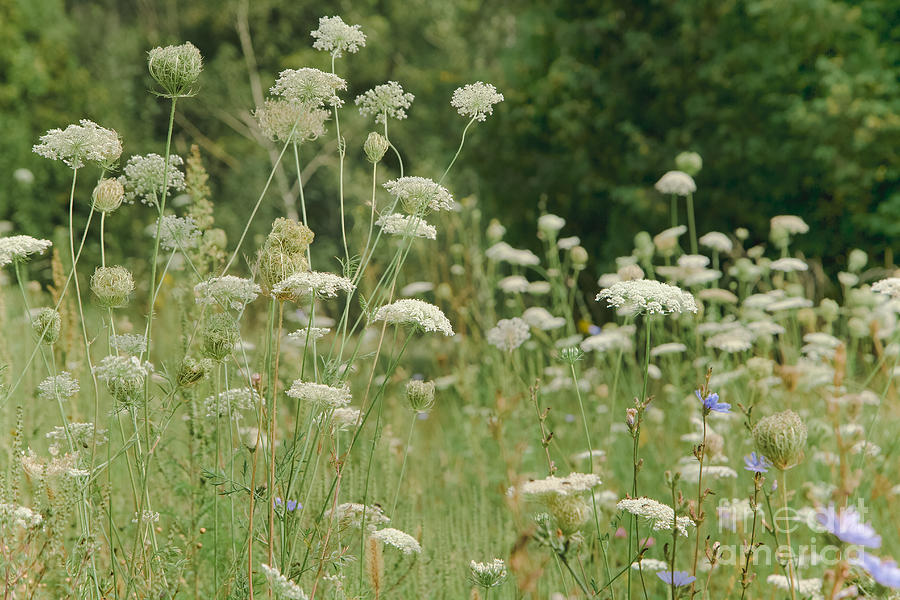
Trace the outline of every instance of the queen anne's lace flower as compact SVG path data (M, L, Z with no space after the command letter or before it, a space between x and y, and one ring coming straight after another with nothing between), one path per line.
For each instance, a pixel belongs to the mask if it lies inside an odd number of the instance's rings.
M385 123L386 117L401 120L407 117L406 111L414 99L414 95L404 91L401 85L393 80L365 92L354 100L359 109L360 114L364 116L375 116L376 123Z
M147 344L146 337L141 334L119 334L111 337L111 345L119 351L132 355L139 355L147 350Z
M114 130L104 128L89 120L81 120L79 125L69 125L65 130L57 129L50 130L40 138L40 143L33 146L33 152L43 157L55 160L60 160L73 169L81 168L88 161L96 162L103 166L110 166L120 157L122 150L122 145L118 135Z
M156 204L164 192L163 187L165 183L169 191L180 191L185 189L185 183L184 174L177 168L183 164L182 158L176 155L169 155L168 179L166 178L165 159L158 154L152 153L145 156L133 156L129 159L124 168L124 174L118 178L125 191L125 202L132 203L137 199L146 204Z
M201 233L197 228L195 221L191 216L179 217L171 215L166 215L162 217L160 228L160 247L165 250L185 250L194 248L199 244L201 237Z
M425 220L415 216L408 216L397 213L379 217L375 224L381 227L382 231L387 234L392 234L412 236L435 240L437 231L435 227L427 223Z
M503 101L504 97L493 85L480 82L469 84L454 91L450 104L456 109L460 115L474 119L480 122L484 122L487 116L493 113L493 105Z
M546 331L557 329L564 326L567 320L563 317L555 317L548 311L542 307L530 307L524 311L521 318L529 325L538 329Z
M301 68L299 69L287 69L281 72L270 92L287 100L305 104L312 108L319 107L325 104L338 107L344 103L337 95L338 91L347 89L347 82L339 76L313 68Z
M261 399L258 393L254 389L247 387L242 388L232 388L206 398L204 402L205 413L207 417L219 417L231 415L235 421L240 420L241 416L238 411L252 409Z
M138 357L109 355L93 368L97 378L105 382L111 394L121 402L127 402L142 388L145 379L152 371L152 365L148 363L142 363Z
M50 449L51 455L57 455L61 445L68 447L68 441L70 436L75 448L86 448L93 442L95 431L95 427L93 423L84 423L74 422L67 425L68 431L68 435L65 427L61 426L57 426L44 436L52 442ZM96 432L97 443L102 444L107 441L106 430L101 429Z
M42 400L49 401L56 401L57 397L63 400L69 399L79 392L80 387L79 383L68 371L62 371L58 375L49 377L43 380L38 386L38 395Z
M609 306L624 309L639 314L678 314L686 312L697 313L697 308L694 298L691 294L676 287L653 280L642 279L617 282L597 295L596 301L606 300Z
M316 405L321 408L341 408L346 406L350 403L352 396L349 387L345 386L340 387L336 387L310 382L306 382L296 379L286 393L289 397Z
M453 336L454 334L451 324L444 314L438 307L423 301L415 299L401 299L378 309L373 317L373 321L384 321L391 324L400 325L410 325L421 329L426 332L439 332L446 336Z
M773 234L787 234L791 235L798 234L806 234L809 230L809 226L801 217L793 215L780 215L770 218L770 228Z
M382 543L395 547L403 553L408 555L421 552L421 547L417 540L408 534L395 528L386 528L373 532L370 536Z
M337 506L333 511L330 509L324 514L327 520L335 519L338 523L338 528L343 529L351 528L358 529L363 529L363 522L367 531L374 531L378 526L386 524L390 522L390 518L385 515L383 510L378 506L369 506L357 503L344 503Z
M305 342L308 336L311 339L316 340L320 339L326 335L331 331L329 328L312 327L310 328L302 328L288 334L288 338L301 342Z
M500 241L489 248L485 252L485 256L490 260L497 262L507 262L514 265L521 266L532 266L540 264L540 258L529 250L519 249L512 248L508 243Z
M261 568L273 592L278 597L290 600L308 600L308 597L298 585L286 577L275 567L265 564L261 564Z
M352 292L355 288L353 282L346 278L331 273L312 271L305 271L294 274L275 285L272 291L276 297L297 299L306 297L312 294L320 298L335 298L339 291Z
M430 211L450 211L453 207L453 198L447 189L428 178L418 177L404 177L386 182L382 185L388 192L397 197L406 212L412 215L420 216Z
M201 304L217 304L225 308L230 308L237 311L243 310L246 306L257 298L261 292L261 287L253 281L230 275L213 278L195 285L196 303Z
M475 585L487 589L498 586L503 582L507 575L506 565L502 559L496 558L487 563L477 562L473 560L470 563L470 580Z
M713 250L720 252L729 252L733 249L733 244L730 238L726 234L719 232L710 232L700 237L698 241L702 245Z
M43 519L41 514L27 507L17 505L8 503L0 503L0 521L3 525L19 527L25 529L33 529L38 527L42 524Z
M334 427L339 431L344 431L353 428L360 422L361 410L344 407L344 408L335 408L331 416Z
M682 196L686 196L696 191L696 184L691 176L681 171L668 171L657 181L654 187L661 193Z
M683 536L688 536L688 527L694 524L688 516L681 516L675 519L674 510L669 506L645 497L639 498L628 498L620 500L616 508L647 519L651 522L653 531L670 531L674 528Z
M4 266L11 263L15 260L23 260L35 253L41 254L52 246L52 242L48 240L40 239L25 235L19 235L0 238L0 267Z
M883 279L875 283L871 287L871 291L888 295L895 299L900 299L900 278L896 277L891 277L889 278Z
M822 588L822 580L818 578L800 579L794 578L794 589L797 590L799 597L808 597L817 600L823 598L821 594ZM767 577L766 582L777 589L790 591L791 587L790 577L782 575L774 574Z
M510 319L502 319L498 321L497 325L486 333L486 340L492 345L502 350L509 352L516 349L531 337L529 326L523 319L517 317Z
M366 36L361 30L361 25L348 25L338 16L332 17L320 17L318 29L311 32L311 36L316 40L313 44L313 49L330 52L334 58L340 58L345 51L349 53L356 53L360 47L366 47Z
M786 272L807 271L809 267L808 267L807 263L799 259L795 258L786 257L771 262L769 266L771 270Z
M587 491L600 484L601 480L597 475L573 472L564 477L549 476L543 479L530 481L521 486L521 493L528 496L538 497L553 496L567 496Z
M325 122L329 116L329 111L321 108L312 107L308 104L279 99L270 99L265 101L263 106L256 109L254 115L261 129L266 136L275 141L287 142L291 141L300 142L313 141L325 133Z

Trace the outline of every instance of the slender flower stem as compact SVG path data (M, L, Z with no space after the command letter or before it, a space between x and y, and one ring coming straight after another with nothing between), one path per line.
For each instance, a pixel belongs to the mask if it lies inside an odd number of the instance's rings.
M345 141L341 135L338 107L336 104L333 109L339 157L339 194L341 225L342 239L345 256L345 266L349 268L349 258L350 258L347 241L345 221L344 192L344 183L343 176L345 152ZM332 53L331 62L331 73L335 75L335 55Z
M391 510L389 514L393 515L397 504L401 487L406 465L410 446L413 435L415 423L418 416L414 413L412 417L406 444L397 486L392 504Z
M686 198L690 239L691 249L691 253L695 255L698 254L698 247L693 202L693 197L692 193L689 193Z
M268 481L268 560L270 565L272 564L274 547L274 502L275 480L275 452L277 413L278 381L279 359L283 322L283 302L278 302L278 322L276 332L273 375L271 379L272 395L269 417L269 449L270 453Z
M785 529L786 541L788 552L789 580L791 592L791 599L796 600L794 564L790 533L791 526L789 523ZM786 473L783 469L781 472L781 486L783 506L786 517L788 512L787 497Z

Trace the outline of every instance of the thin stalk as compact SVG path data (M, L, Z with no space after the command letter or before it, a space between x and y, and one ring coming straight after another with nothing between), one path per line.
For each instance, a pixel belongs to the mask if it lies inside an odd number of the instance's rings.
M693 203L693 197L692 193L689 193L686 198L688 217L688 221L690 237L691 253L695 255L698 254L698 247Z
M410 446L413 435L415 423L417 419L417 415L414 413L412 417L406 444L397 486L391 508L390 515L394 514L398 500L407 461Z
M793 552L791 544L790 533L791 527L789 523L785 530L787 549L788 547L788 560L791 595L791 600L796 600ZM785 514L787 515L787 496L786 473L783 469L781 472L781 485L783 506Z

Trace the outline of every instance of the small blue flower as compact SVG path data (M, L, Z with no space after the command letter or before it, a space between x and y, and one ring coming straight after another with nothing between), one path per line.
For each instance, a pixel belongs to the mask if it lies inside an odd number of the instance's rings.
M772 465L770 461L762 455L752 451L751 454L744 457L745 469L746 470L758 473L766 473Z
M860 551L855 558L851 558L850 563L863 569L878 583L884 586L892 588L900 588L900 569L893 560L882 560L875 556Z
M846 543L856 545L873 548L880 548L882 541L881 536L877 534L870 524L860 522L860 514L852 507L845 508L837 513L833 504L827 508L820 510L817 516L818 523L827 531Z
M712 411L725 413L730 412L731 408L730 404L722 402L719 402L719 395L716 393L711 393L704 399L701 395L700 390L696 390L695 395L700 399L703 404L703 410L705 415Z
M576 418L574 414L568 414L568 412L565 416L565 420L567 423L571 423L575 422Z
M593 324L588 326L588 333L591 335L596 335L602 332L602 329L596 325L593 325Z
M693 576L686 571L676 571L672 572L668 571L658 571L656 574L662 581L669 585L673 584L678 587L689 585L697 579Z
M291 512L303 508L302 504L295 500L288 499L286 503L279 497L275 497L273 501L273 507L277 508L284 506L287 512Z

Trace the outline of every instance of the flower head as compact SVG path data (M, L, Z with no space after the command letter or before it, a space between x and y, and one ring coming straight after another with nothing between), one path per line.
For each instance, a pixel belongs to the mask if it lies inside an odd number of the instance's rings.
M148 69L153 79L157 81L164 91L161 95L172 98L191 96L196 93L195 86L203 67L201 52L192 44L188 42L184 44L153 48L148 54Z
M895 561L887 559L880 559L861 550L856 556L850 560L851 564L859 567L866 571L876 582L886 587L897 589L900 588L900 569Z
M509 352L516 349L531 337L530 329L527 323L519 317L509 319L503 319L499 320L496 326L488 331L486 335L486 340L492 345L502 350Z
M261 568L271 588L278 597L288 600L308 600L308 597L298 585L286 577L275 567L265 564L261 564Z
M387 118L401 120L407 117L406 111L414 99L414 95L404 91L401 85L393 80L369 90L355 99L355 103L359 108L360 114L364 116L375 116L376 123L385 123Z
M871 286L871 291L888 295L895 299L900 299L900 278L896 277L891 277L880 280Z
M350 294L356 287L349 279L331 273L314 271L304 271L292 275L275 285L272 290L273 295L281 299L299 299L314 295L319 298L335 298L340 290Z
M38 386L38 395L42 400L49 401L56 401L58 397L61 400L67 400L77 394L80 388L78 380L73 377L68 371L62 371L58 375L49 377L43 380Z
M616 506L618 510L622 510L647 519L651 522L653 531L670 531L674 529L683 536L688 536L688 527L695 524L689 516L680 516L676 518L674 510L669 506L646 497L639 498L627 498L620 500Z
M803 456L807 439L807 428L800 417L790 409L764 418L757 423L753 430L753 435L757 450L779 470L785 470L799 463Z
M696 580L696 577L691 575L686 571L658 571L656 574L664 583L678 587L689 585Z
M317 108L327 104L338 108L344 103L337 95L338 91L346 89L347 84L345 80L336 75L313 68L301 68L283 70L270 91L274 95L281 96L286 100L304 104L311 108Z
M11 263L15 260L24 260L33 254L41 254L49 248L53 244L49 240L39 239L26 235L8 236L0 239L0 266L4 266Z
M264 102L263 106L256 109L254 115L263 133L273 141L287 142L292 141L301 143L308 141L313 141L325 133L325 122L329 116L329 111L303 103L280 99L269 99Z
M454 334L451 323L438 307L423 301L415 299L401 299L378 309L373 317L373 321L384 321L391 324L400 325L409 325L427 332L439 332L446 336L453 336Z
M450 105L457 109L460 115L482 122L493 112L493 105L503 101L504 97L493 85L484 83L479 81L456 89L453 94Z
M877 534L870 524L861 522L859 513L852 507L847 507L837 512L833 504L817 512L817 521L827 531L842 541L850 544L873 548L880 548L882 541L881 536Z
M400 530L392 528L385 528L371 533L371 537L382 543L392 546L407 555L415 553L417 554L421 552L421 547L418 541L408 534Z
M699 153L691 151L685 151L678 154L675 158L675 164L678 169L692 176L696 176L702 168L703 162L701 155Z
M701 245L718 252L730 252L733 248L733 244L730 238L724 233L714 231L701 236L698 241Z
M472 560L470 563L470 581L475 585L483 588L486 590L501 585L507 576L507 571L505 563L502 559L496 558L486 563L478 562Z
M366 47L366 36L361 30L361 25L348 25L338 16L333 17L320 17L319 22L319 27L311 32L311 36L316 40L313 44L314 49L331 53L333 57L340 58L345 51L349 53L356 53L360 47Z
M91 289L101 306L111 308L117 308L125 305L134 289L134 278L129 270L121 266L97 267L91 278Z
M380 217L374 224L380 226L384 233L424 238L426 239L435 240L437 231L435 227L429 224L422 218L415 216L408 216L397 213L394 213Z
M383 187L394 196L398 198L405 211L411 215L420 216L432 211L447 211L453 208L453 198L447 189L428 178L418 177L404 177L383 183Z
M662 194L671 194L679 196L686 196L696 191L696 185L692 177L684 171L667 171L656 183L654 187Z
M306 402L310 403L320 408L341 408L346 406L350 403L352 396L349 387L345 386L340 387L336 387L310 382L306 382L296 379L286 393L289 397Z
M155 205L163 195L171 191L180 191L185 189L185 181L184 174L177 168L183 164L183 160L178 155L169 155L168 175L166 175L166 162L163 156L153 153L144 156L133 156L129 159L124 168L124 174L117 179L123 185L125 192L125 202L132 203L136 200L140 200L144 204Z
M113 130L104 128L89 120L81 120L79 125L69 125L65 130L57 129L50 130L40 138L40 143L33 146L33 152L43 157L55 160L60 160L73 169L81 168L87 162L94 162L106 167L110 166L120 157L122 150L122 144L117 133Z
M708 394L704 399L702 396L700 390L695 390L695 394L700 401L702 402L704 414L708 414L711 412L720 412L725 413L730 412L731 406L729 403L719 402L719 397L718 393L714 393Z
M770 461L764 456L752 451L750 455L744 457L745 469L746 470L757 473L766 473L772 465Z
M194 289L197 304L217 304L224 308L230 308L237 311L243 310L245 306L255 300L261 292L260 286L251 280L229 275L215 277L195 285Z
M191 216L179 217L172 215L166 215L161 218L159 225L160 231L160 247L165 250L185 250L197 247L200 241L201 233L198 229L194 220Z
M697 307L693 296L677 287L653 280L641 279L617 282L597 295L596 301L606 300L610 307L623 308L636 314L678 314L686 312L697 313Z
M281 497L275 497L273 500L273 507L278 508L284 507L287 512L293 512L298 509L302 509L303 505L297 501L289 499L285 502Z

